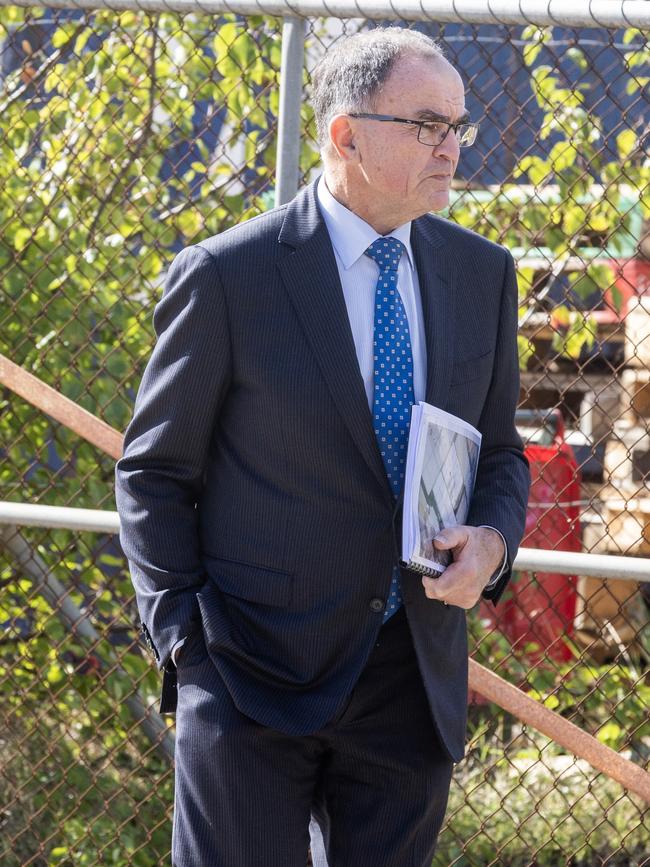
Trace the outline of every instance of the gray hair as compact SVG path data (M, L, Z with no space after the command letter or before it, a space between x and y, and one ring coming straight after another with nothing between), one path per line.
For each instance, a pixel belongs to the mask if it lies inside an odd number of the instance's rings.
M339 113L364 112L372 111L375 100L391 72L396 61L405 55L444 58L443 50L436 41L420 32L399 27L382 27L356 34L338 42L329 48L312 75L312 104L314 109L319 142L322 147L328 142L328 125L332 117Z

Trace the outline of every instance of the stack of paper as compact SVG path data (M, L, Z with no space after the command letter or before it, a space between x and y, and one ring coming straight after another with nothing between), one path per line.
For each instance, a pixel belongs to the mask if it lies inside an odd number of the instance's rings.
M421 572L434 575L443 571L451 559L450 551L436 551L431 540L444 527L465 524L476 477L481 443L481 434L471 425L459 418L424 402L412 406L404 489L402 554L404 565Z

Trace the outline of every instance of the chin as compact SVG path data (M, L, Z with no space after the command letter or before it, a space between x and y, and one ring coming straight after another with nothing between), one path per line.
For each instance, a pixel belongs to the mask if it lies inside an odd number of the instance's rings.
M449 190L434 192L429 198L429 204L428 211L438 211L446 209L449 204Z

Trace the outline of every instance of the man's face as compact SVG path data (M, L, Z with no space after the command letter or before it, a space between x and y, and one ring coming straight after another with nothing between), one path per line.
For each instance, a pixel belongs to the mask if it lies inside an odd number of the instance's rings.
M459 146L454 132L450 131L442 144L436 147L420 143L417 138L418 126L353 118L354 142L359 154L362 185L370 209L394 227L428 212L443 209L448 205L450 185L459 159ZM406 57L398 60L375 102L373 113L417 120L446 120L456 122L466 118L463 82L457 72L445 60L434 58Z

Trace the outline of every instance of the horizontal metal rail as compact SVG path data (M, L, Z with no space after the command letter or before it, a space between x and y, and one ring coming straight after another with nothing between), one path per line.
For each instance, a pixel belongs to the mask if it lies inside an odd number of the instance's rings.
M514 569L525 571L549 572L587 577L612 578L643 582L650 582L650 559L615 555L568 552L557 550L547 550L520 548L514 562Z
M443 23L457 23L554 26L619 28L634 27L641 29L650 27L650 3L646 0L50 0L38 2L27 0L0 0L0 5L70 9L155 11L200 14L234 13L241 15L258 15L308 17L361 18L381 20L433 21Z
M514 568L521 571L544 572L605 578L612 578L644 582L650 582L650 559L621 556L520 548L514 563ZM117 512L22 503L4 501L0 503L0 525L27 526L49 528L57 528L111 534L119 533L119 517Z
M67 529L109 534L118 534L120 525L118 513L113 511L53 506L2 501L0 505L0 524L22 527L30 526L34 527Z

